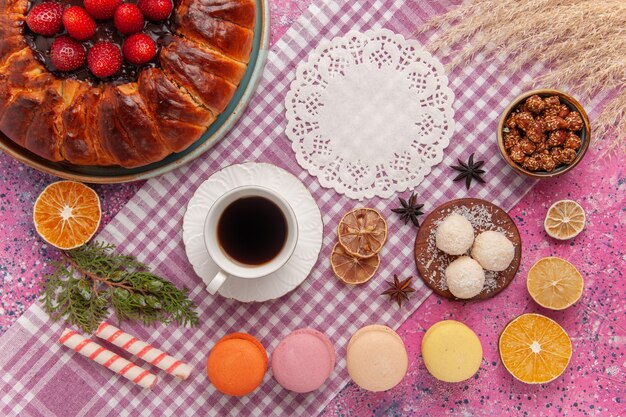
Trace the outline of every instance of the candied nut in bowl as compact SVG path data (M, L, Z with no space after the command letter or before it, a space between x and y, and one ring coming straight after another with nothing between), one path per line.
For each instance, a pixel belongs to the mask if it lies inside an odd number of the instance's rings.
M561 175L575 167L583 158L589 146L591 138L590 123L586 112L580 103L569 94L553 89L539 89L526 92L514 99L502 113L497 130L498 146L505 161L518 173L538 179L555 177Z

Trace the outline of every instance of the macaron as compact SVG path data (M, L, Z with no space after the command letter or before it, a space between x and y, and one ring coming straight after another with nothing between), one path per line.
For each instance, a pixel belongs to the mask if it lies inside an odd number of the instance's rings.
M216 343L209 355L207 362L207 373L209 379L216 389L225 394L235 396L244 396L255 390L261 383L268 367L268 357L266 351L261 343L251 335L243 333L233 333L225 336Z
M462 323L454 320L444 320L436 323L429 328L422 339L422 355L426 366L431 375L444 382L460 382L470 378L477 372L482 362L482 346L478 337L469 327Z
M379 325L370 325L360 329L352 336L347 347L347 366L349 375L356 384L366 390L375 392L388 390L399 384L407 372L408 364L408 357L404 342L397 333L387 326Z
M286 389L298 393L306 393L316 390L323 385L334 369L335 363L335 350L330 340L322 333L316 330L308 328L304 328L295 331L286 336L278 345L272 355L271 364L273 374L278 383Z

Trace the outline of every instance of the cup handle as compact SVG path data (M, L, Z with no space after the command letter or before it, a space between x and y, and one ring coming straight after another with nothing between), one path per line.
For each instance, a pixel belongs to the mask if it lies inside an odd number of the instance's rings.
M207 285L206 287L208 291L211 295L215 295L219 289L224 283L227 277L228 276L224 273L225 272L220 270Z

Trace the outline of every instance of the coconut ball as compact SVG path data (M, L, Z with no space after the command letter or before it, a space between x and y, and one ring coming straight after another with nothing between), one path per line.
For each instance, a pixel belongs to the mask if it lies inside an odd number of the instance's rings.
M473 259L467 256L462 256L453 261L445 270L445 275L448 287L451 293L456 297L462 299L466 299L471 298L479 294L483 288L485 280L485 274L483 269L479 263Z
M466 218L458 214L451 214L443 220L443 221L438 227L435 234L437 248L450 255L461 255L466 253L471 247L474 240L474 233L472 225Z
M503 233L494 231L485 231L477 236L474 242L471 253L472 257L479 262L484 269L492 271L503 271L508 268L515 255L515 249L513 244Z

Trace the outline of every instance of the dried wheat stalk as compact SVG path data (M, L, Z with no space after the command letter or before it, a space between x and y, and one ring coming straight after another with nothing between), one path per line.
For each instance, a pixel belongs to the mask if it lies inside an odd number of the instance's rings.
M451 70L473 59L477 54L482 53L489 59L500 57L507 69L513 71L519 70L524 64L540 62L549 69L534 81L535 85L569 89L582 99L590 100L602 92L611 91L611 97L598 119L594 121L594 138L602 140L603 150L608 152L620 150L626 152L626 0L471 0L447 13L435 18L419 29L420 34L436 28L438 37L427 45L431 52L450 56L448 65Z

